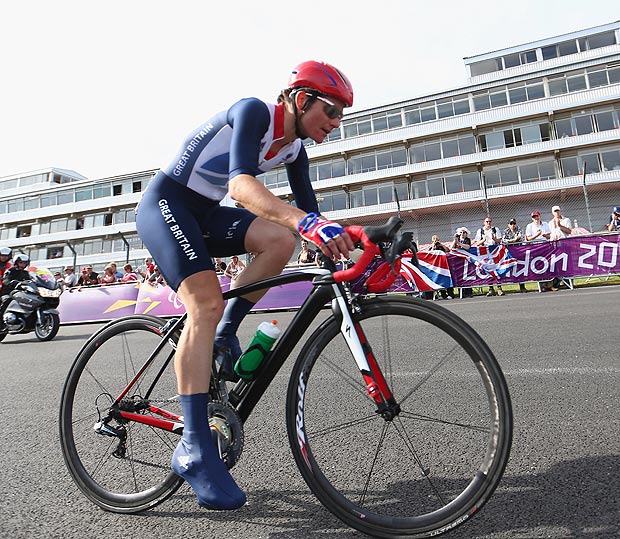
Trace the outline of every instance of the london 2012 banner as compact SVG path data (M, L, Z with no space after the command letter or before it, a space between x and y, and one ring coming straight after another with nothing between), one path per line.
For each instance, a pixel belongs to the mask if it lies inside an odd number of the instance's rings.
M486 271L483 264L477 264L473 256L469 258L459 253L448 253L448 261L454 285L460 287L468 287L502 283L551 280L556 277L584 277L595 275L620 274L620 234L593 236L573 236L556 241L511 245L507 247L511 260L509 267L500 275ZM469 251L475 252L475 248Z

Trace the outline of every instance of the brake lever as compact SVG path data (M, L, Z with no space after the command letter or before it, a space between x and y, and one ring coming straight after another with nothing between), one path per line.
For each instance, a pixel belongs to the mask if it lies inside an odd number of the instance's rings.
M401 258L403 252L408 249L412 251L412 262L416 267L418 266L417 251L417 246L413 240L413 234L410 232L399 232L388 247L383 250L382 251L383 256L390 266L392 270L392 273L397 274L396 261Z

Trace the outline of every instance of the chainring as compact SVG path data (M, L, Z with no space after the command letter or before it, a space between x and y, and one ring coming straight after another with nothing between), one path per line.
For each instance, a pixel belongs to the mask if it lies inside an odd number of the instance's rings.
M229 469L233 468L238 461L242 453L244 444L244 433L242 421L237 411L229 404L219 401L211 401L208 405L209 424L211 429L212 436L220 452L221 457Z

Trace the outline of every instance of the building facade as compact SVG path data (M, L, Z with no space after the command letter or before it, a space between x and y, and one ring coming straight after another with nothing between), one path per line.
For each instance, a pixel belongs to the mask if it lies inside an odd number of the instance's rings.
M545 220L551 220L551 206L558 204L575 225L593 233L605 229L611 206L620 205L620 21L463 59L469 76L466 84L445 91L345 115L340 126L323 144L307 143L311 176L322 214L343 224L376 224L399 211L420 245L428 244L433 233L448 241L460 225L475 231L488 214L502 230L513 216L524 229L533 210L539 210ZM133 210L155 170L90 181L72 171L53 169L0 178L0 244L29 254L35 264L57 269L67 264L93 264L96 269L110 261L139 263L148 255L136 233ZM258 177L275 195L293 204L285 169L280 167Z

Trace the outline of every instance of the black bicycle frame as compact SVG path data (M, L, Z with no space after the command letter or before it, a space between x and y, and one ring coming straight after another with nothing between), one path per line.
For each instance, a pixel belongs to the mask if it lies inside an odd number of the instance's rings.
M341 285L334 282L331 271L317 268L283 274L241 287L229 290L223 294L223 299L226 300L256 291L298 282L314 281L313 288L272 350L268 353L250 381L241 380L230 392L229 399L236 408L244 423L292 351L308 328L308 322L313 320L327 303L336 297L334 287L338 287L344 297L345 292ZM138 372L117 398L115 406L124 398L138 379L175 333L181 330L186 319L187 313L178 319L173 319L162 334L161 341ZM171 361L174 351L169 356L159 370L144 397L148 399L153 388ZM121 411L120 415L127 419L146 423L146 417L132 412ZM157 407L150 407L152 412L170 419L175 419L164 410Z

